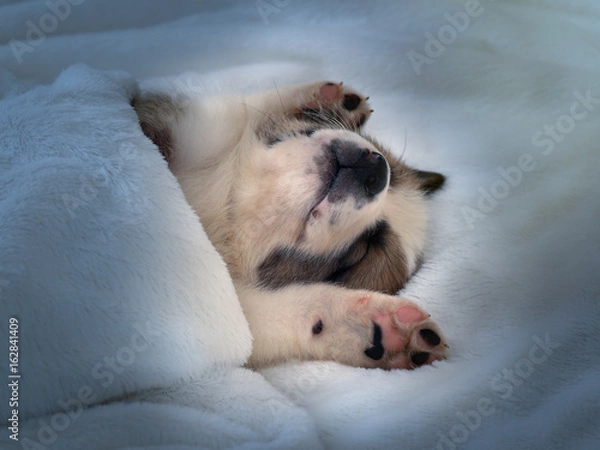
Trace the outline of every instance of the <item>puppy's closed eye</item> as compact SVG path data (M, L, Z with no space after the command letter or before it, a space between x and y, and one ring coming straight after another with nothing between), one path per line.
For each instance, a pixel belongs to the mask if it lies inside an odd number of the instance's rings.
M344 255L340 258L337 269L328 277L326 281L331 282L345 284L346 276L351 273L358 270L364 271L367 264L364 263L370 259L369 253L377 250L385 244L385 237L388 232L389 224L385 221L379 221L372 227L366 231L352 244Z
M391 294L397 293L402 287L409 276L407 264L400 237L393 231L388 223L384 220L379 222L360 237L354 245L359 249L363 248L363 256L353 264L342 267L335 274L335 279L330 280L349 288L365 288Z
M351 270L356 266L364 259L369 251L369 240L363 234L355 243L351 245L347 252L338 260L337 268L329 275L325 281L336 283L340 281L347 272Z

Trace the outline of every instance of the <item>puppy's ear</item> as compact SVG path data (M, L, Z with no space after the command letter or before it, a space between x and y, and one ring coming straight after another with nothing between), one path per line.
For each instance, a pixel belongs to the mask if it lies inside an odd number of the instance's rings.
M420 189L428 196L435 192L443 186L445 182L445 177L441 174L434 172L422 171L418 170L414 170L414 174L415 174L418 180Z

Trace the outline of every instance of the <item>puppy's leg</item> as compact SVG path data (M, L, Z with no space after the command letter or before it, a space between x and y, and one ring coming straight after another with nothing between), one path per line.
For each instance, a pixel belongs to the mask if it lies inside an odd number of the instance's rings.
M231 151L243 137L250 115L242 97L200 97L177 91L146 91L134 98L132 104L139 118L142 129L146 135L158 146L173 172L177 175L182 171L201 165L211 159L225 158L222 153Z
M235 147L247 129L260 130L264 124L287 127L280 119L298 119L311 122L318 126L341 128L357 131L366 121L371 113L366 98L341 83L334 83L321 81L258 94L248 97L186 97L185 93L156 92L148 91L133 99L132 104L138 114L143 131L159 148L176 173L182 168L195 165L198 158L203 160ZM197 145L202 142L202 152L197 152ZM183 141L178 136L186 136Z
M447 346L441 333L428 314L409 300L368 291L352 290L326 284L294 285L275 291L239 290L240 299L254 338L253 351L248 366L259 367L294 358L305 360L333 360L344 364L361 367L400 368L413 368L445 358Z
M368 99L342 83L336 83L324 81L320 81L255 95L246 99L247 104L270 117L276 118L281 115L310 121L320 125L331 126L357 131L366 121L372 112L368 104Z

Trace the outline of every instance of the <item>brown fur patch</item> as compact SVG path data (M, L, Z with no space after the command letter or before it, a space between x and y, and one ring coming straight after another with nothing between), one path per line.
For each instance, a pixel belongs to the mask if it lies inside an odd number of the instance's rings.
M147 137L156 145L167 162L170 163L173 155L173 142L172 131L173 125L182 113L182 108L168 96L161 94L151 94L134 98L131 103L138 116L142 130Z
M366 287L369 289L389 294L396 294L404 285L409 277L406 257L402 249L401 239L389 226L386 222L380 222L374 229L367 232L354 244L368 247L360 261L344 270L332 280L348 288L359 289Z
M400 239L384 220L364 233L344 251L332 254L310 255L291 248L276 249L266 258L258 268L259 283L263 288L276 289L294 283L326 282L338 284L350 288L362 289L366 288L386 293L395 294L405 283L409 276L406 258L403 252Z

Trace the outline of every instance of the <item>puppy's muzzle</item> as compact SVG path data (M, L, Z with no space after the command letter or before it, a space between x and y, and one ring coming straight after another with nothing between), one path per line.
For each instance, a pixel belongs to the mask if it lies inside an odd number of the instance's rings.
M384 155L360 146L356 142L334 139L327 145L327 151L334 155L335 165L335 177L331 186L330 199L333 202L341 200L351 194L359 203L371 200L387 188L389 177L389 167Z

